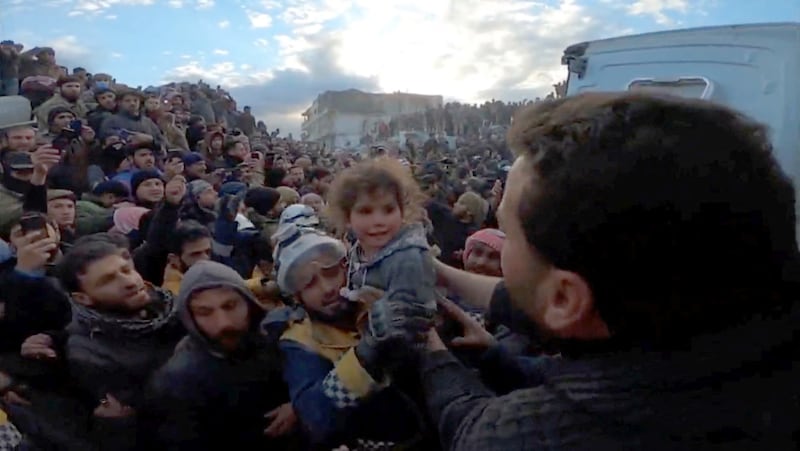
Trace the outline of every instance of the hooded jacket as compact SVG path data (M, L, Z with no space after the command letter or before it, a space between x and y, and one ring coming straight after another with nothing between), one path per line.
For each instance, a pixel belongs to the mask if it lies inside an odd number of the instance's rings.
M287 449L289 438L271 439L262 434L268 424L263 415L288 401L288 392L281 378L281 370L277 353L258 332L258 325L263 315L252 293L246 288L244 280L232 269L217 262L206 261L196 263L184 275L177 301L179 316L188 333L176 349L174 355L155 376L149 389L153 424L147 427L155 437L154 449L184 450L209 449L233 449L240 450ZM251 329L243 338L237 351L229 353L210 340L198 329L189 307L193 295L201 290L226 286L237 291L245 300L250 308Z

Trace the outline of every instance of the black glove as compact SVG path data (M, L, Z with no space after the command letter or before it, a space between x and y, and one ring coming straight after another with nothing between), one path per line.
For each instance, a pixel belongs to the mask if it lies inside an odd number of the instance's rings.
M427 334L434 324L434 318L435 312L421 304L396 301L383 298L374 303L370 309L367 328L355 350L356 355L364 369L377 381L383 380L386 371L403 364L418 349L424 346L427 340Z

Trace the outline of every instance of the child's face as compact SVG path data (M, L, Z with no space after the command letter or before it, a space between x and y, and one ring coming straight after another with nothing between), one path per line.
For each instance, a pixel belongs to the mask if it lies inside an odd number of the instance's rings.
M398 232L402 225L402 211L394 193L384 191L370 194L363 193L359 195L349 215L349 225L364 250L369 254L375 253L391 241Z

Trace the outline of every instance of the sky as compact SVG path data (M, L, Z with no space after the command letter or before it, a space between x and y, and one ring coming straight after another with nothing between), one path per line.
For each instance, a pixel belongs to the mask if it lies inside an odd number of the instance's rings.
M28 47L53 46L59 64L112 74L125 85L146 87L172 81L203 81L229 89L240 106L247 104L270 127L299 133L302 113L319 94L327 90L358 89L371 92L405 92L442 95L447 101L476 102L492 99L511 101L545 96L567 73L559 61L564 48L573 43L628 34L700 26L763 22L800 21L800 0L320 0L0 0L0 39L12 39Z

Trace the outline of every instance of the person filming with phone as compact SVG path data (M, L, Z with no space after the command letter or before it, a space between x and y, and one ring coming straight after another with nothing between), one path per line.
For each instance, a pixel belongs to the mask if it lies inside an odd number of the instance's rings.
M2 176L0 176L0 227L0 236L5 237L9 235L11 227L22 215L23 210L46 212L47 208L47 189L45 185L50 169L60 161L61 157L59 151L48 145L43 145L32 153L17 151L5 152L0 160L2 167Z
M59 165L51 171L48 183L50 187L69 190L79 194L90 190L87 173L89 148L95 143L95 132L80 120L66 107L58 106L51 109L48 118L48 130L39 137L40 144L48 143L59 152L62 158Z
M132 90L127 91L121 91L117 93L118 107L118 112L104 120L100 129L100 135L105 136L121 130L127 131L130 135L126 140L131 146L136 147L148 146L154 150L162 151L165 141L162 132L153 121L141 112L141 106L143 99L141 94Z

